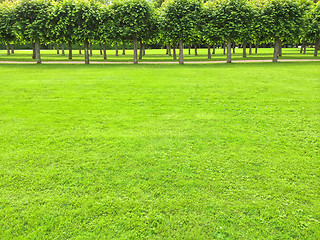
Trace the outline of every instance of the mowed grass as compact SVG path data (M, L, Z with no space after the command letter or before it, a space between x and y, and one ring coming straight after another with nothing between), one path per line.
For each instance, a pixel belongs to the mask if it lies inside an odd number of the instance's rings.
M119 56L115 56L115 50L107 50L107 60L104 60L99 50L93 50L93 56L89 58L91 61L108 62L133 62L133 50L126 50L126 55L122 55L122 48L121 51L119 49ZM188 55L188 49L184 49L184 58L186 62L191 61L226 61L226 55L223 54L223 49L216 49L216 54L213 54L211 59L208 59L208 49L198 49L198 56L194 56L194 49L191 50L191 55ZM237 52L231 56L233 60L272 60L273 54L273 48L259 48L257 54L254 53L255 49L251 49L253 54L249 55L249 49L247 49L247 58L242 58L242 48L234 50ZM41 55L42 61L75 61L75 62L84 61L83 50L81 56L77 50L73 50L73 60L68 60L68 50L65 51L65 56L61 56L61 48L58 56L55 50L42 50ZM173 56L168 56L165 49L147 49L146 54L140 62L176 62L179 60L173 60ZM320 59L320 53L318 57L313 56L314 52L314 48L308 48L306 54L300 54L300 48L283 48L283 56L279 59ZM35 62L35 60L31 58L32 54L32 50L16 50L14 54L7 56L5 50L0 50L0 61L22 61ZM177 49L177 59L179 53Z
M320 63L272 63L197 65L54 65L0 65L0 239L220 239L317 239L320 235L320 177L319 146Z

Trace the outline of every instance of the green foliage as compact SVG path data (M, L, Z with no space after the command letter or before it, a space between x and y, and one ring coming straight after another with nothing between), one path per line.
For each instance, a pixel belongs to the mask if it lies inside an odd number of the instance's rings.
M165 0L153 0L152 2L154 7L156 8L160 8L162 4L163 4Z
M76 25L77 3L75 0L65 0L57 2L53 5L53 7L49 17L49 27L50 31L48 35L48 39L49 38L52 40L57 40L61 42L69 42L69 41L73 42L74 40L74 33Z
M217 16L218 12L217 7L217 2L215 1L210 1L205 3L203 8L202 11L201 18L200 31L203 38L206 43L211 44L216 44L222 41L222 36L221 29L218 28Z
M74 39L78 42L93 41L99 38L99 25L101 24L100 13L101 9L99 4L94 1L84 0L75 0L74 2L75 6L72 12L72 17L74 20Z
M151 4L145 0L124 0L122 1L114 1L110 6L110 8L113 24L111 31L112 31L116 41L125 39L127 40L140 39L146 39L156 31L156 25L154 13Z
M263 27L261 23L261 14L259 2L253 1L249 2L243 1L232 1L210 1L206 3L203 9L201 31L204 38L207 43L216 43L223 42L227 39L237 42L247 41L251 42L255 41L263 36Z
M0 3L0 42L7 44L13 42L16 38L15 34L13 30L14 18L13 9L14 11L14 5L10 2Z
M162 6L160 18L161 29L162 29L164 35L169 41L177 43L179 40L183 40L184 42L193 41L194 37L199 35L198 28L200 23L201 9L202 6L200 1L194 0L167 0Z
M19 36L25 41L32 41L32 43L35 39L39 39L46 42L49 30L48 27L48 22L51 8L52 4L51 0L20 0L16 3L15 12L14 10L15 18L15 30Z
M306 7L305 3L295 0L270 0L265 3L262 14L264 21L263 23L266 27L267 31L265 33L267 37L271 40L277 37L282 41L293 41L297 39L303 27L304 18Z
M228 40L234 41L238 39L242 39L247 37L249 33L249 27L252 26L252 12L250 11L250 7L248 3L244 0L218 0L216 4L216 20L215 27L220 30L221 37L225 40L230 39Z
M100 11L100 16L101 22L99 26L99 41L103 43L107 43L107 42L112 40L115 39L114 31L112 31L113 26L113 22L110 9L110 6L106 5L102 5Z
M248 28L248 32L247 36L243 37L249 42L263 42L265 39L265 33L267 30L266 26L263 23L263 17L262 10L263 12L264 1L258 0L248 1L250 12L250 19Z
M313 41L315 41L318 39L320 39L320 2L318 2L308 14L307 16L307 20L306 33L309 39Z
M241 0L224 0L208 1L204 6L200 0L169 0L161 4L161 9L155 9L155 5L159 6L161 1L152 3L146 0L117 0L112 2L89 0L20 0L16 1L6 1L1 5L0 28L2 42L12 42L17 35L19 42L32 41L39 38L42 43L55 42L75 42L82 43L86 41L94 42L123 41L136 39L145 43L169 43L176 44L181 40L186 44L210 44L224 42L228 39L234 42L262 42L269 43L277 37L282 41L294 43L300 39L313 41L317 38L319 30L317 7L311 11L312 2L308 0L253 0L249 1Z

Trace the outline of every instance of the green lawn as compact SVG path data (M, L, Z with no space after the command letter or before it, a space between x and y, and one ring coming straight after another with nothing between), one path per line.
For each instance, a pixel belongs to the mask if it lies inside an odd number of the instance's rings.
M267 63L199 65L54 65L38 65L0 64L0 234L3 239L198 239L317 239L320 235L320 158L319 153L320 107L320 63Z
M188 50L185 48L184 53L185 61L226 61L226 55L223 55L223 49L217 49L215 55L212 55L212 59L207 59L207 49L198 49L198 56L194 56L194 49L191 50L191 55L188 55ZM121 55L122 51L119 51L119 56L115 57L115 50L107 50L107 60L103 59L98 50L94 50L92 58L90 57L91 61L99 61L122 62L133 62L133 50L127 50L125 56ZM247 58L242 58L242 49L236 49L236 53L232 55L232 60L272 60L273 54L273 48L258 48L258 54L249 55L247 50ZM309 47L306 54L300 54L300 49L296 48L283 48L283 56L279 59L320 59L320 53L318 57L313 57L314 49ZM14 54L7 56L5 50L0 50L0 61L36 61L31 58L33 52L26 50L16 50ZM166 50L164 49L154 49L152 50L146 50L146 55L141 61L145 62L173 61L177 61L179 60L174 60L169 56L165 54ZM57 55L55 50L42 50L41 53L42 61L68 61L68 51L65 52L67 56L62 56L60 51L60 55ZM72 61L84 61L84 55L79 55L78 49L73 51L74 56ZM178 50L177 52L177 58L178 56Z

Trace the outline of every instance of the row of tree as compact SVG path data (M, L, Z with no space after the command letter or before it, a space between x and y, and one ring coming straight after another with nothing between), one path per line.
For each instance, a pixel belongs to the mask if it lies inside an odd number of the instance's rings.
M183 45L193 45L206 44L208 48L208 57L211 58L211 46L220 45L227 47L227 62L231 63L231 49L232 43L241 43L245 54L247 45L275 42L273 61L276 62L281 53L282 43L288 43L295 44L300 43L304 44L309 43L315 44L314 56L316 56L319 48L320 30L320 4L307 0L217 0L204 3L198 0L167 0L158 8L146 0L120 0L105 3L91 0L64 0L60 1L46 0L18 0L16 1L6 1L0 4L0 42L7 44L18 42L32 42L37 63L41 63L40 50L40 43L66 43L69 47L69 59L72 59L72 44L83 44L85 51L85 63L89 64L89 45L95 42L100 43L103 48L104 57L106 60L106 43L112 43L116 45L120 42L132 41L134 49L134 63L138 63L138 43L140 43L140 59L146 44L156 43L166 45L169 53L171 53L171 47L179 49L179 63L183 65Z

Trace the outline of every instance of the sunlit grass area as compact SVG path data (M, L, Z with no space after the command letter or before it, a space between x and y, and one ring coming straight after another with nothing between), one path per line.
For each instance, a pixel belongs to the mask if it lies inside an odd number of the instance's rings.
M40 65L0 64L0 239L220 239L317 239L320 235L320 164L319 160L320 66L318 62L306 63L271 63L180 65L165 64L159 65ZM30 53L17 51L16 55L1 58L21 60L28 59ZM152 58L148 51L145 59L171 59L161 55L164 50L156 50ZM43 60L63 60L62 56L46 55L44 50ZM203 49L199 58L205 59ZM95 61L100 58L95 51ZM131 56L120 57L124 61Z

